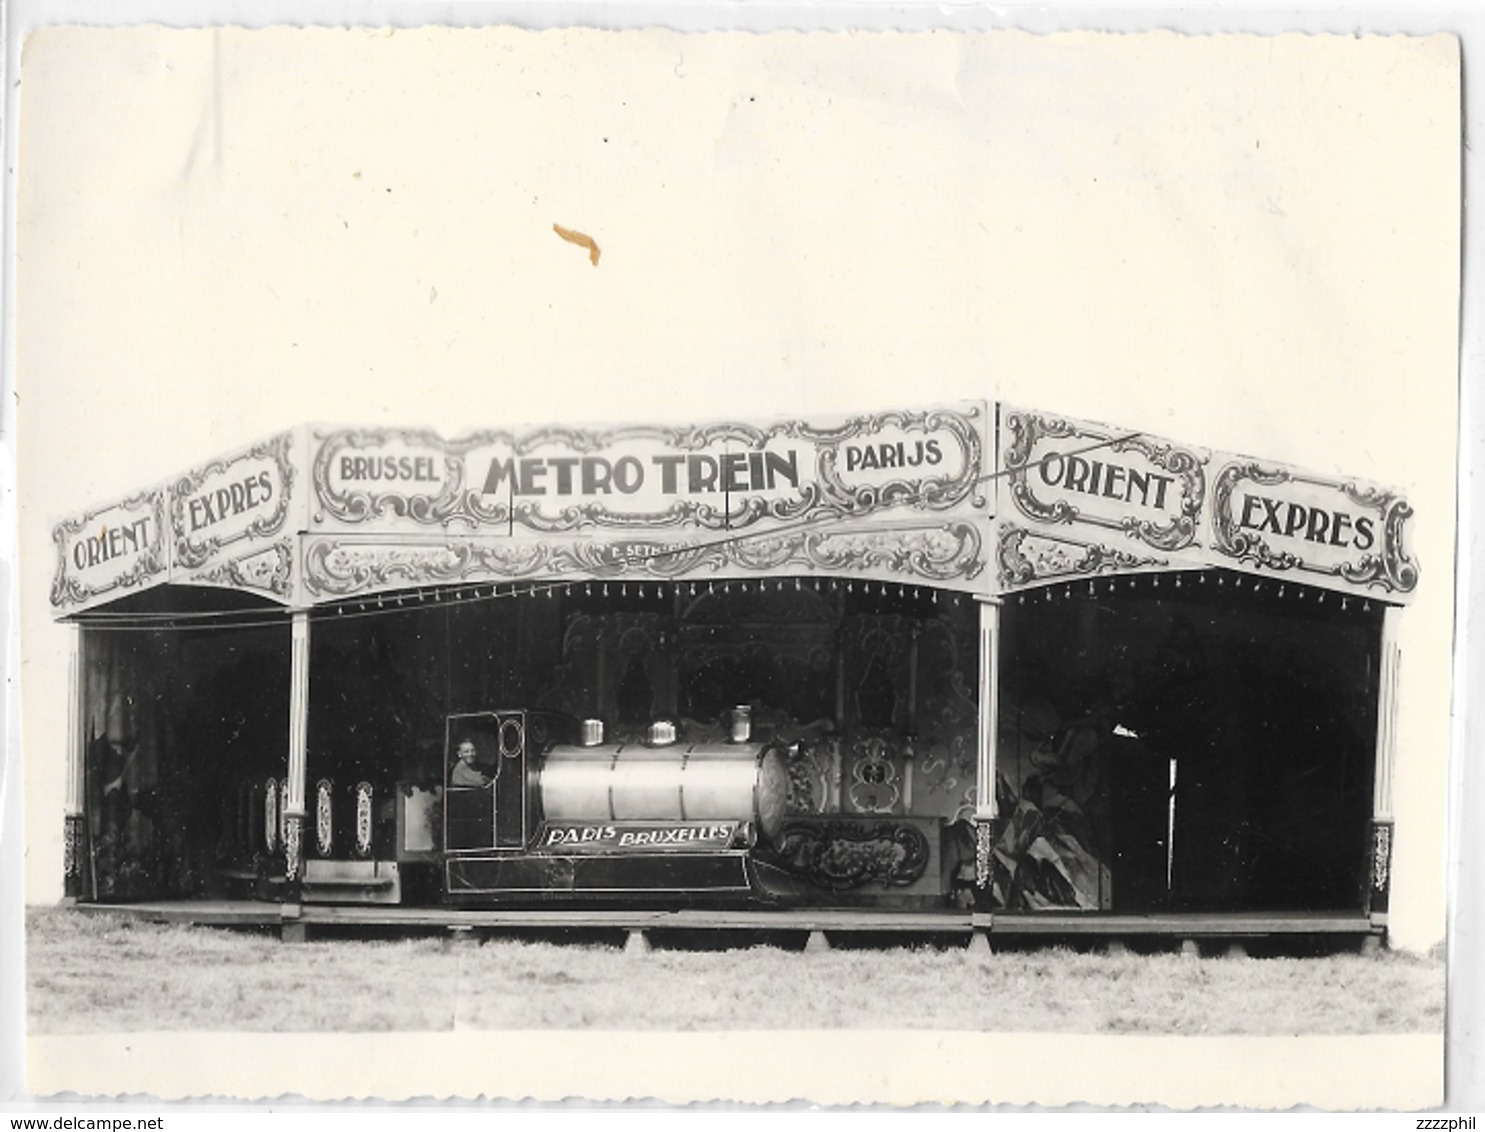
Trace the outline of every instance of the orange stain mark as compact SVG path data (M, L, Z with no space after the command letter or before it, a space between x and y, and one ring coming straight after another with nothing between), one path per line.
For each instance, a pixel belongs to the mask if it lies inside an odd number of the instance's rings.
M588 249L590 262L593 266L597 267L601 252L595 241L589 236L583 233L565 228L555 223L552 230L563 240Z

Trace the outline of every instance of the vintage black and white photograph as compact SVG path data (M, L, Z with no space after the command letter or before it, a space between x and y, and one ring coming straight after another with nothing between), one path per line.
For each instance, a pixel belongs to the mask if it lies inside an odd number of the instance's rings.
M1443 1101L1448 777L1455 558L1461 146L1459 41L1448 35L1044 34L1004 30L693 32L576 27L196 28L155 26L32 29L20 72L15 371L28 1090L89 1096L610 1100L1425 1108Z

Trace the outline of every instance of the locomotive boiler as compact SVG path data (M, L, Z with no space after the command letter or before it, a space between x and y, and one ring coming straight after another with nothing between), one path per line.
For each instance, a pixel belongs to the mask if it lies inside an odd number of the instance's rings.
M673 722L652 723L641 741L605 742L601 723L524 710L471 713L447 718L448 773L443 792L443 890L450 901L461 903L578 898L601 900L640 896L650 899L743 898L758 890L756 849L768 847L783 826L789 781L781 748L749 738L745 719L724 741L679 741Z

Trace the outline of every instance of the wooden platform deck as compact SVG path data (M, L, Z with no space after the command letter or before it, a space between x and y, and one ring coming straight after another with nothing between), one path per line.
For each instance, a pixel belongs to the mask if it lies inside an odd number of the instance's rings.
M1110 939L1162 937L1175 940L1242 940L1283 936L1376 937L1383 929L1361 913L1171 913L1136 915L1097 913L972 913L968 911L827 909L752 910L748 909L612 910L574 909L471 909L435 907L324 905L289 905L252 901L164 901L123 904L75 904L78 912L119 916L154 922L279 929L288 937L301 938L312 928L319 935L349 935L360 929L403 929L413 932L507 931L573 929L625 932L706 931L972 936L978 933L997 939L1100 937Z

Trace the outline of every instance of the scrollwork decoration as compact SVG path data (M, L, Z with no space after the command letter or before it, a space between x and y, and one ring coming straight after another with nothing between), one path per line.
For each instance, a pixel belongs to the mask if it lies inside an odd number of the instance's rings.
M840 892L876 884L885 889L908 887L924 875L931 858L928 838L917 826L903 822L791 821L784 824L772 855L778 865L823 889Z
M642 576L671 579L697 571L736 568L759 572L794 566L833 572L887 571L932 581L975 578L983 568L980 531L973 523L965 522L922 527L840 532L807 530L711 545L666 547L662 544L517 542L493 544L454 541L420 544L312 538L305 553L305 585L312 594L335 597L405 586L497 579Z
M250 589L265 590L280 596L288 596L292 587L292 545L286 540L275 544L269 548L217 566L193 576L192 581L210 582Z
M463 581L487 577L508 578L526 577L539 573L552 557L551 549L541 544L506 544L490 546L459 542L428 544L371 544L330 539L311 542L305 554L305 586L314 594L340 596L401 586Z
M1372 889L1378 893L1386 893L1389 885L1392 828L1390 824L1383 822L1374 823L1373 832L1372 878Z
M85 854L85 819L82 815L70 814L65 819L63 848L64 852L63 869L64 876L70 882L75 882L82 874L82 864Z
M317 782L315 808L315 831L317 855L322 858L329 858L333 851L333 811L332 784L329 779L321 779Z
M1390 494L1368 492L1364 496L1348 483L1343 490L1356 501L1376 508L1382 515L1383 547L1381 554L1362 554L1354 564L1345 564L1340 567L1340 575L1349 583L1366 586L1376 585L1400 592L1412 592L1419 580L1418 566L1406 553L1404 546L1404 526L1414 511L1405 501Z
M355 787L355 838L354 847L356 856L364 859L371 855L373 834L372 807L374 792L371 783L361 780Z
M1038 439L1063 439L1078 436L1076 426L1068 421L1033 414L1013 412L1007 416L1006 425L1013 438L1007 448L1004 462L1007 473L1007 488L1015 505L1030 518L1047 523L1071 523L1078 515L1077 510L1065 501L1058 501L1049 506L1043 504L1030 492L1026 475L1027 462Z
M1160 557L1141 556L1099 544L1035 533L1007 524L1000 529L997 552L1000 582L1009 589L1051 579L1168 566L1168 560Z
M976 849L975 870L975 883L978 888L984 890L989 889L992 879L992 865L995 836L994 822L986 819L976 819L974 824Z
M901 799L900 779L896 763L886 741L878 736L857 742L854 749L848 793L853 809L870 813L891 813Z
M291 882L298 881L302 875L302 847L303 819L302 815L296 815L287 819L284 836L285 856L285 878Z
M294 823L289 814L289 785L287 777L279 780L277 794L278 803L276 812L278 817L278 843L287 847L288 839L288 830Z
M269 777L266 782L264 788L263 834L265 847L269 853L276 853L281 843L281 821L278 780Z

